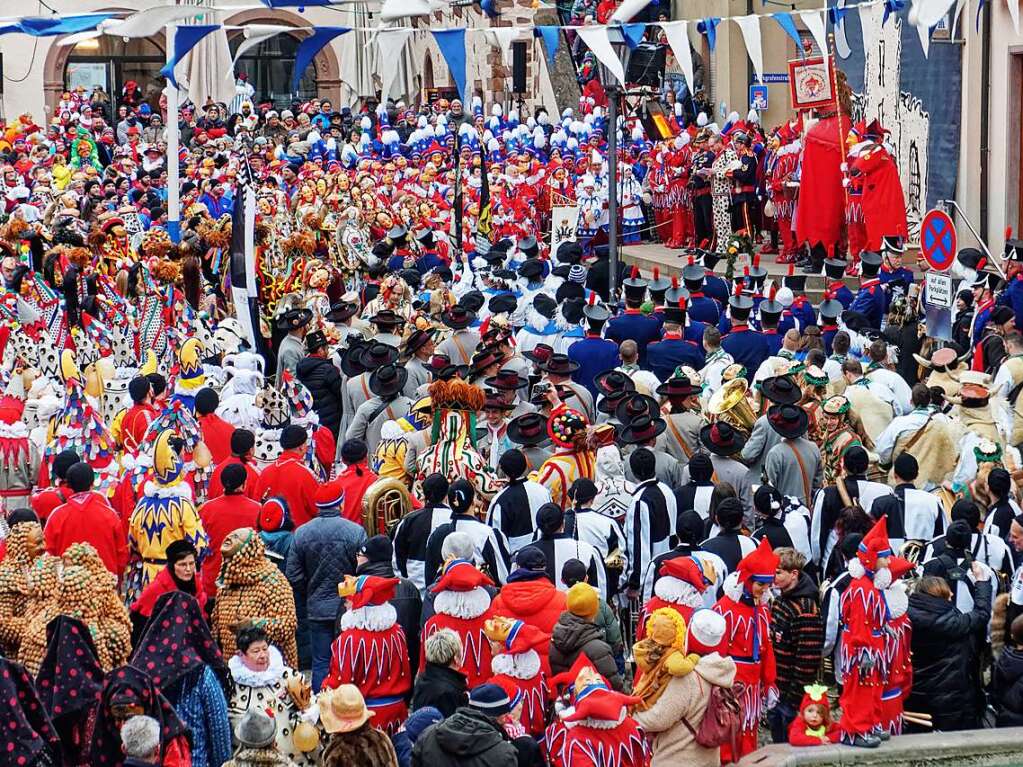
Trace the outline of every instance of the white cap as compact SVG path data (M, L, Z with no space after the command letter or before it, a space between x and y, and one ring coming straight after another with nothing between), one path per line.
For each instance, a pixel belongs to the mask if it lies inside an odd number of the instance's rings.
M689 651L705 654L714 651L720 646L726 631L726 622L723 616L712 610L704 608L696 610L692 615L689 623L687 641Z
M793 291L788 287L780 287L776 293L775 298L783 307L787 308L792 305L794 298Z

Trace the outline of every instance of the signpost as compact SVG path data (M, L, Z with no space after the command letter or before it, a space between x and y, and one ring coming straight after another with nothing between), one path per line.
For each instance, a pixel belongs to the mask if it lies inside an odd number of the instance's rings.
M957 251L957 237L954 225L948 214L941 210L933 209L924 216L921 225L920 242L921 254L932 269L941 272L950 268L954 261Z
M768 109L769 100L768 89L767 85L755 84L749 85L749 97L750 107L759 111L763 111Z

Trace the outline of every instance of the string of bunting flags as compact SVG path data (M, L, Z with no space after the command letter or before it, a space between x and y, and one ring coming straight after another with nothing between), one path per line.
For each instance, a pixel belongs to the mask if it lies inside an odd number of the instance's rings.
M382 97L387 98L397 75L401 51L414 32L431 33L446 63L453 81L463 99L467 97L466 35L490 35L507 58L513 41L534 38L540 40L552 65L565 30L575 32L599 61L624 85L625 70L608 34L614 27L631 49L637 47L650 26L661 28L691 90L696 88L690 45L691 30L706 38L709 49L715 51L720 24L731 21L738 27L757 78L763 80L762 20L774 22L802 49L796 18L810 31L820 51L828 50L826 30L829 23L834 30L836 54L845 59L850 53L844 30L845 16L854 9L862 16L878 5L885 5L885 18L903 7L903 0L867 0L850 6L834 6L813 10L772 12L661 22L625 22L608 25L545 25L489 28L381 26L373 27L309 25L310 34L297 47L291 86L296 91L303 72L325 45L352 31L368 34L379 50ZM203 16L203 7L157 6L122 19L111 13L13 19L0 26L0 34L19 33L42 37L67 36L57 44L73 44L84 36L113 35L127 38L151 36L170 24ZM161 73L177 87L174 70L200 41L218 30L244 30L245 36L233 59L277 34L295 31L295 27L266 25L182 24L176 26L169 57ZM910 22L919 26L921 43L926 56L930 29L950 6L953 0L921 0L910 10ZM270 7L285 7L295 4L289 0L271 0ZM875 44L865 36L862 42L866 51Z

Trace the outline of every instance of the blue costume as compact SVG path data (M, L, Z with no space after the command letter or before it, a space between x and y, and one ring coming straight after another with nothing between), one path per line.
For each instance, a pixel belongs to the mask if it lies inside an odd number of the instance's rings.
M722 277L715 275L712 271L708 270L705 277L703 289L703 293L707 296L715 300L723 306L728 303L729 293L728 285Z
M770 351L770 356L776 356L781 349L782 350L784 334L778 330L767 330L762 332L762 334L767 340Z
M700 346L677 335L666 335L663 340L649 345L647 351L647 368L663 381L671 377L677 367L687 364L697 370L701 369L705 363L705 356Z
M732 327L731 332L722 339L721 347L732 356L735 361L743 365L751 376L770 354L769 343L763 334L749 329L748 325L742 324L737 324Z
M816 313L814 307L805 296L797 296L794 300L790 308L791 315L798 323L800 329L817 324L816 319ZM852 303L852 293L845 287L846 292L849 293L849 302ZM848 308L847 304L842 303L844 308ZM778 329L783 332L781 324ZM842 304L841 300L836 298Z
M607 338L619 344L626 340L632 340L636 342L638 348L640 365L645 362L647 347L649 343L659 340L661 333L661 323L657 318L642 314L640 310L628 308L622 314L609 321L606 334Z
M854 301L854 296L851 290L847 287L842 280L829 282L826 289L830 292L833 297L841 303L844 309L849 309Z
M592 394L595 402L598 395L593 379L600 373L615 368L621 364L617 343L613 341L601 338L599 334L587 333L585 338L574 343L567 349L567 355L570 360L579 364L579 368L572 373L572 380L577 383L586 387Z
M913 272L903 267L892 270L888 270L882 267L878 275L882 285L887 285L893 282L903 282L907 286L914 284L914 277Z
M834 336L839 332L838 325L826 324L821 327L821 335L826 353L829 357L832 353Z
M881 322L887 310L887 297L885 289L881 284L879 278L875 277L863 281L860 288L849 309L863 314L868 320L872 328L880 330Z
M716 300L707 296L702 292L692 292L688 301L688 314L691 319L711 325L717 325L722 313L721 308L722 304Z
M1018 273L1008 285L1001 295L998 300L998 305L1004 305L1008 306L1013 310L1015 317L1015 323L1017 330L1023 330L1023 273Z

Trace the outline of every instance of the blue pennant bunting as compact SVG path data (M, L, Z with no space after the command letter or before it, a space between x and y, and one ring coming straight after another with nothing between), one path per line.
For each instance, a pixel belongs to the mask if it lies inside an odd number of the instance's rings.
M844 23L844 19L849 9L845 8L840 8L835 6L828 9L829 20L833 26L838 26Z
M894 13L896 14L904 8L905 4L904 0L885 0L884 16L883 17L882 26L887 23L890 15Z
M981 16L986 0L979 0L977 8L975 23L976 31L979 33L980 28Z
M772 17L796 44L797 51L805 58L805 53L802 40L790 14L786 12L781 12L777 13L773 13Z
M300 13L304 11L304 7L309 6L317 7L328 6L337 1L335 0L261 0L268 8L297 8Z
M534 32L535 34L543 39L550 67L553 68L557 51L560 43L561 31L560 27L556 26L536 26Z
M698 22L697 27L698 32L707 37L709 47L711 52L714 52L716 45L716 28L722 20L718 17L708 17Z
M329 27L316 27L312 35L302 40L296 53L296 57L291 84L291 93L297 93L302 76L308 66L319 52L331 41L337 37L351 31L349 27Z
M59 17L29 17L23 18L12 24L0 26L0 35L10 33L21 33L37 37L47 37L74 34L95 29L102 22L113 17L114 13L97 13Z
M622 32L626 43L630 50L634 50L642 40L646 31L647 24L643 23L630 23L621 25Z
M178 87L174 71L178 63L204 38L211 33L220 29L220 25L184 25L176 27L174 38L172 55L160 72L174 87Z
M465 28L433 31L432 33L447 64L453 81L464 103L466 96L466 63L465 40Z

